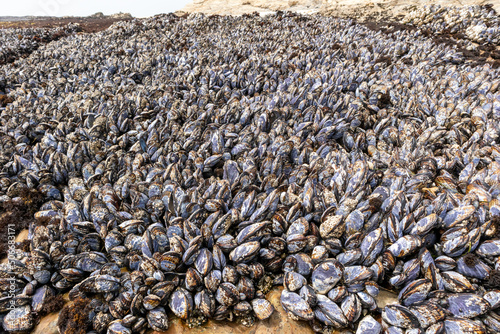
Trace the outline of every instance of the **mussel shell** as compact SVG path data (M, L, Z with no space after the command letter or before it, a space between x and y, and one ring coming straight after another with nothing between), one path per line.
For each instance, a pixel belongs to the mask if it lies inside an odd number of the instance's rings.
M153 330L158 331L165 331L167 330L169 326L168 319L165 309L160 306L154 309L153 309L148 312L146 317L149 325Z
M417 318L414 314L410 312L410 310L403 306L399 305L389 305L384 308L382 313L382 317L384 321L391 325L403 328L419 328L420 324Z
M445 333L460 333L458 334L464 333L487 334L485 327L478 321L474 321L469 319L455 318L447 318L444 322Z
M191 313L193 309L193 302L192 298L191 293L181 288L177 288L172 294L169 299L169 306L173 313L178 317L182 319L187 319ZM158 308L154 314L159 316L160 314L161 308Z
M286 311L292 314L296 317L300 319L307 320L311 320L314 318L314 314L311 308L305 300L301 298L298 294L284 290L283 290L281 294L280 301L281 305Z
M254 312L258 319L263 320L264 320L270 317L274 311L274 307L272 305L268 300L264 299L253 299L251 302L252 308Z
M339 306L324 295L318 294L317 297L318 302L317 305L319 308L333 324L334 327L338 328L342 328L347 326L349 322L342 310Z
M217 301L221 304L227 306L231 306L235 304L239 301L239 292L237 288L233 284L226 282L219 284L219 287L216 292L215 296Z
M9 312L3 319L3 327L6 331L11 332L26 332L32 329L35 324L30 304L25 306L21 306L14 309Z
M330 290L337 284L342 277L342 267L338 261L331 259L332 260L327 260L316 266L313 271L311 277L312 285L315 290L322 294L326 294Z
M475 294L467 293L458 294L450 295L447 300L448 302L448 309L454 316L462 318L473 318L480 315L487 313L491 308L491 304L483 298Z
M380 323L374 319L371 315L367 315L359 322L357 330L356 329L356 334L361 334L365 333L370 334L380 334L382 331L382 327Z
M294 291L301 289L307 282L306 278L298 273L294 272L286 272L284 278L284 287L288 290L293 292Z
M244 263L250 262L255 256L257 256L260 249L260 243L257 241L251 241L253 242L248 242L238 246L232 250L229 255L229 259L234 262L237 263L243 262Z
M399 299L403 305L408 306L420 301L425 300L432 287L432 282L428 279L419 279L411 282L402 289L399 295Z
M446 317L446 311L439 306L431 302L424 301L424 302L415 304L410 307L410 311L414 314L420 323L421 327L425 329L445 319Z

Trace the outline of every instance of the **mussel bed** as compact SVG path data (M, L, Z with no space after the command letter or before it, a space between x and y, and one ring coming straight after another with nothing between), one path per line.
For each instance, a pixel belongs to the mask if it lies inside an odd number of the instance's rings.
M328 332L334 329L359 333L495 333L500 331L500 73L489 60L479 64L469 59L456 45L438 43L432 38L445 31L464 32L461 47L498 49L498 15L489 7L443 8L430 6L410 13L405 22L414 24L413 29L375 30L353 20L282 12L265 16L250 14L237 17L196 14L180 17L170 14L115 23L109 29L92 34L70 34L34 49L29 56L0 66L0 80L6 101L0 108L0 208L4 211L16 208L15 214L3 212L5 234L18 216L29 223L28 240L8 247L8 262L0 265L0 319L6 332L30 332L41 314L61 308L61 295L67 293L73 302L62 309L58 325L61 333L144 333L147 329L166 331L172 313L191 326L202 326L208 318L251 325L269 318L275 310L265 295L275 285L284 285L280 304L292 319L309 322L315 332ZM398 292L398 303L377 307L380 288Z

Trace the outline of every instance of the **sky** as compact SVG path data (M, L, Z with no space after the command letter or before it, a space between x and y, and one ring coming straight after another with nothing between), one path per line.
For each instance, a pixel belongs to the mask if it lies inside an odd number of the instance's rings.
M121 12L126 13L130 13L135 17L145 17L163 13L173 12L177 10L181 10L185 5L191 2L191 0L93 0L0 0L2 4L0 8L0 16L25 16L29 15L42 16L86 16L91 15L97 12L101 12L107 15Z

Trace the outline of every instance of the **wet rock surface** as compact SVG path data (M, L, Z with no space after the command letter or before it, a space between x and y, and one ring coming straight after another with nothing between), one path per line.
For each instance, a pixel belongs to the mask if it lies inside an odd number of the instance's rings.
M59 334L59 331L57 325L59 317L59 313L52 313L40 319L40 321L37 326L33 329L32 333L35 334Z

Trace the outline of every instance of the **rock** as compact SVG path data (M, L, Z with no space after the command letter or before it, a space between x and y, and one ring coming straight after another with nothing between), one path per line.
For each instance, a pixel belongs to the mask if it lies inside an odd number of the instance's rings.
M57 324L59 313L52 313L45 316L41 319L39 324L36 326L32 332L32 334L59 334Z
M399 304L398 298L398 294L395 293L391 291L383 289L380 289L378 296L376 298L377 306L381 309L382 309L387 305L395 304Z
M91 18L106 19L104 18L121 19L129 19L133 18L131 14L129 13L123 13L121 12L109 15L105 15L101 12L96 12L96 13L89 16Z
M28 239L29 230L27 229L23 229L17 236L15 240L17 242L21 242Z
M104 18L104 14L101 12L97 12L91 15L90 16L90 17L95 18Z
M129 13L124 13L120 12L111 15L108 17L115 19L131 19L134 17Z
M28 229L24 229L19 232L20 233L16 236L15 241L16 242L23 242L23 241L28 239L29 230ZM8 263L8 257L5 257L0 260L0 263Z

